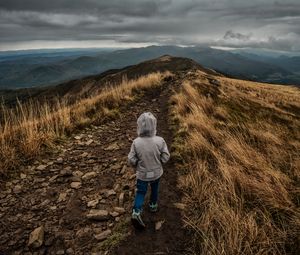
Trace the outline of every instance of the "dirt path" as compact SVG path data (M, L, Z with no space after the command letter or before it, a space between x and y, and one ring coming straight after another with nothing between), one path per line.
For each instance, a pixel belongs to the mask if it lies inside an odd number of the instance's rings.
M146 204L143 217L147 227L145 231L132 231L131 235L115 250L115 254L184 254L185 249L184 242L186 240L185 231L182 227L181 214L180 210L173 206L180 201L181 194L177 187L177 176L172 159L164 168L164 174L161 181L160 192L160 198L159 202L160 210L157 214L153 214L147 211L147 204ZM164 137L169 147L171 146L173 136L169 129L167 115L168 117L168 107L167 103L170 96L170 92L168 88L163 89L160 94L148 94L147 98L150 100L157 98L158 100L147 108L143 108L154 112L158 120L158 135ZM162 228L158 231L155 230L155 223L159 221L164 221ZM134 130L136 118L131 118L132 127ZM157 113L156 109L160 110Z
M156 214L150 214L145 210L144 219L147 226L146 230L142 232L136 232L129 223L132 204L134 195L135 181L134 171L126 165L128 151L132 141L136 136L136 118L144 111L152 111L158 118L158 134L164 137L170 148L172 141L172 134L168 126L168 107L167 102L171 94L170 83L165 82L161 89L149 90L136 102L120 109L121 117L113 121L108 121L104 124L85 129L61 146L61 151L49 156L45 156L36 161L34 165L21 169L20 178L8 183L0 192L0 254L106 254L105 250L125 236L125 239L114 248L111 254L185 254L185 245L186 235L181 218L181 212L174 204L180 201L181 194L176 185L177 176L172 160L165 166L160 188L160 211ZM41 234L37 237L35 242L28 247L29 235L37 227L36 233ZM164 222L160 230L155 230L155 224L158 220Z

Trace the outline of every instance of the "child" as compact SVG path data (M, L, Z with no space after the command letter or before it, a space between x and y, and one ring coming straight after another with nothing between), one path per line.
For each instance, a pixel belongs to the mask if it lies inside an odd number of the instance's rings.
M144 228L145 226L141 217L142 208L149 183L151 187L151 193L149 206L150 212L156 212L158 209L157 199L158 201L158 194L159 180L163 173L162 163L166 163L169 159L170 155L166 143L162 137L156 136L156 127L157 121L153 114L149 112L142 113L137 121L137 132L138 136L132 143L130 152L128 155L128 160L130 164L136 168L137 183L136 184L137 190L134 202L132 217L132 222L135 227L140 228Z

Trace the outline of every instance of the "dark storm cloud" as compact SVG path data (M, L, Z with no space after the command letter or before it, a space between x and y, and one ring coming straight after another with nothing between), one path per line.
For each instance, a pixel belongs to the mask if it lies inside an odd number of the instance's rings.
M230 30L225 33L223 38L213 42L214 46L238 47L266 48L275 50L288 51L300 51L299 35L292 33L290 33L284 36L276 36L278 37L270 36L262 39L256 38L252 38L252 35L248 34L249 35L244 35L239 33L235 33Z
M0 0L0 30L1 36L0 47L8 43L36 40L54 41L79 40L110 40L122 43L146 43L194 45L201 44L241 47L265 47L275 49L300 50L300 0L287 0L283 3L278 1L268 0L254 0L250 1L232 0L166 0L156 1L134 0L112 0L108 1L92 0L53 0L49 1L33 0Z
M22 11L51 12L49 13L74 13L79 14L83 12L98 14L112 14L117 15L140 16L149 16L155 12L158 8L158 4L154 1L148 1L130 0L126 1L106 0L62 0L64 1L58 0L47 1L37 0L1 0L0 8L11 11L13 10ZM161 1L167 3L170 1Z

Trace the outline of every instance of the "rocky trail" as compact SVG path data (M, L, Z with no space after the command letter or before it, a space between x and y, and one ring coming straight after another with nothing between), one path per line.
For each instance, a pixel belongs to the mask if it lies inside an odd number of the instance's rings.
M61 150L39 158L31 165L21 169L19 177L2 185L0 192L0 254L23 254L27 255L36 254L172 254L186 254L185 242L188 237L183 225L181 216L184 205L180 203L181 194L176 184L177 174L172 159L164 168L164 174L161 181L159 202L160 208L158 213L152 214L145 208L143 217L147 227L145 231L137 231L130 225L130 218L135 189L135 177L134 170L127 165L127 156L132 141L136 136L136 119L143 111L152 111L158 120L158 135L164 137L170 149L172 141L172 135L168 125L168 100L172 92L170 82L165 81L161 87L147 91L136 101L120 108L120 118L108 121L98 126L93 126L86 128L75 134L60 146Z

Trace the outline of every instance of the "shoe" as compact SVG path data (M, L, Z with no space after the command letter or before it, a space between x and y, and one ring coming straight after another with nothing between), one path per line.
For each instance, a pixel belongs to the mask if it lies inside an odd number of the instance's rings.
M131 219L133 226L137 229L141 230L145 229L146 226L143 221L141 217L141 213L139 212L135 212L137 211L133 210Z
M149 203L149 206L150 212L157 212L158 210L158 204L157 203L153 204L155 203Z

